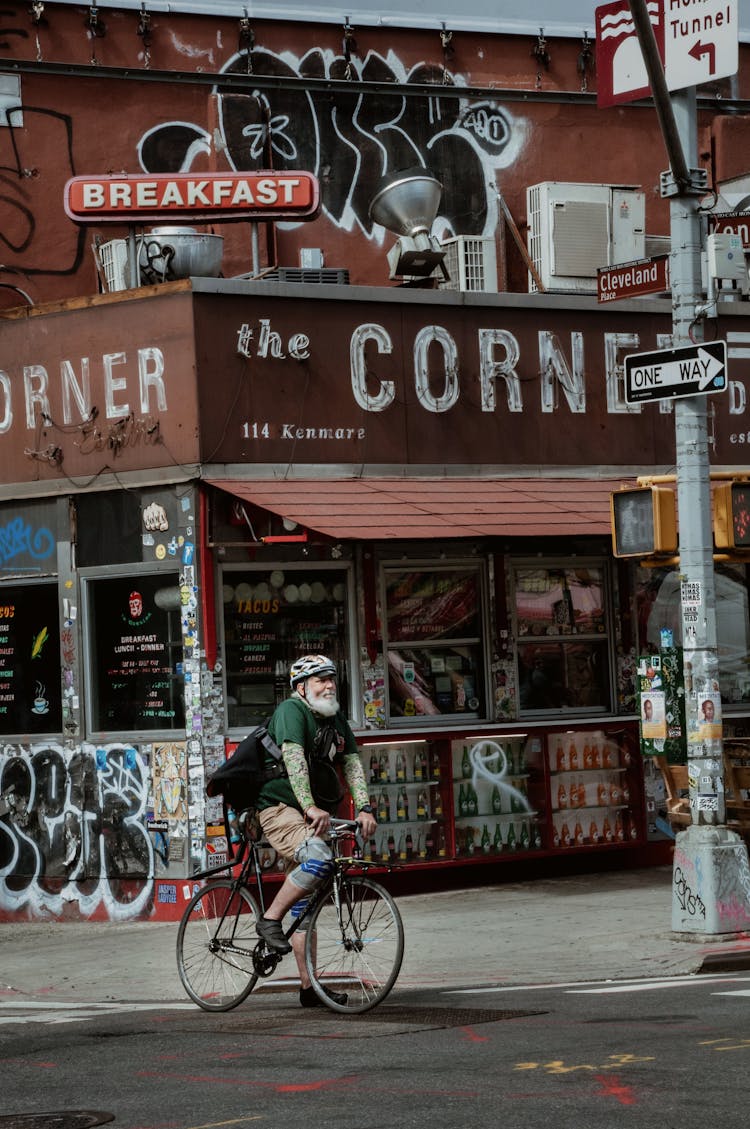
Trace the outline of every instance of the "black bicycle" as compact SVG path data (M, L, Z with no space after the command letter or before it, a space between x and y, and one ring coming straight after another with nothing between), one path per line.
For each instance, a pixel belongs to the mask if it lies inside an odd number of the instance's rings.
M360 872L372 865L352 853L358 830L356 821L332 819L329 833L335 861L330 875L312 894L305 909L284 933L287 938L305 922L305 963L314 991L325 1005L336 1012L364 1013L384 1000L396 981L403 959L404 935L400 914L391 895L378 883ZM238 822L242 841L235 860L222 867L195 875L195 879L210 879L191 899L180 921L177 937L177 960L180 979L189 997L207 1011L228 1011L246 999L260 978L270 978L282 958L257 937L255 924L266 908L263 874L259 856L260 843L250 813L243 813ZM216 874L239 866L237 875L216 878ZM253 877L257 885L257 901L248 888ZM335 1001L327 992L332 989L346 1002Z

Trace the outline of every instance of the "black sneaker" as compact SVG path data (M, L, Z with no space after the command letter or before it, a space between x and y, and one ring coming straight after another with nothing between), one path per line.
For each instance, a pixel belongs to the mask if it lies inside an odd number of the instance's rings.
M316 1007L325 1006L323 1002L317 994L312 986L305 988L300 988L300 1003L302 1007ZM348 997L347 993L339 993L326 989L326 994L333 1002L342 1006L347 1003Z
M292 947L284 935L280 921L271 919L259 918L256 924L256 933L265 942L269 949L280 954L285 954L292 951Z

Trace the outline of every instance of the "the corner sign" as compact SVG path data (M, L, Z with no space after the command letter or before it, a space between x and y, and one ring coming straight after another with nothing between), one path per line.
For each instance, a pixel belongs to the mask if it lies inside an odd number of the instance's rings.
M95 176L76 176L66 183L64 195L64 208L69 217L77 223L106 223L135 224L187 218L206 221L274 218L303 220L314 218L319 206L319 186L316 178L306 171L260 171L251 173Z
M715 341L673 349L625 356L625 399L628 404L723 391L728 385L726 366L726 341Z
M601 303L653 293L662 293L669 290L669 256L664 255L651 258L599 269L597 273L597 283L598 301Z

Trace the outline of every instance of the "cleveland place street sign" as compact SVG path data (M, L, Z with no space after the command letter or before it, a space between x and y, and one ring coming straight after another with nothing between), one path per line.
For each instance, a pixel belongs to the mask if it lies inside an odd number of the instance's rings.
M714 341L683 347L625 356L625 402L629 404L724 391L728 385L726 366L726 341Z

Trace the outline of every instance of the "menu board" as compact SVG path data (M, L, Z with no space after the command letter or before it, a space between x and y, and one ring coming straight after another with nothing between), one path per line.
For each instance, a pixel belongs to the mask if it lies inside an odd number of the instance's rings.
M56 583L49 584L0 585L0 730L3 734L58 733L62 728L61 670L58 613L58 592Z
M184 693L182 676L182 646L179 610L179 578L176 572L91 581L89 600L94 677L93 726L96 731L118 733L141 730L171 730L184 728Z
M291 663L303 654L324 653L336 663L339 674L339 700L345 710L348 703L346 612L347 589L344 571L335 569L307 569L300 571L279 568L268 571L233 571L227 568L223 574L224 624L227 670L228 726L246 728L264 720L289 693L288 671Z

